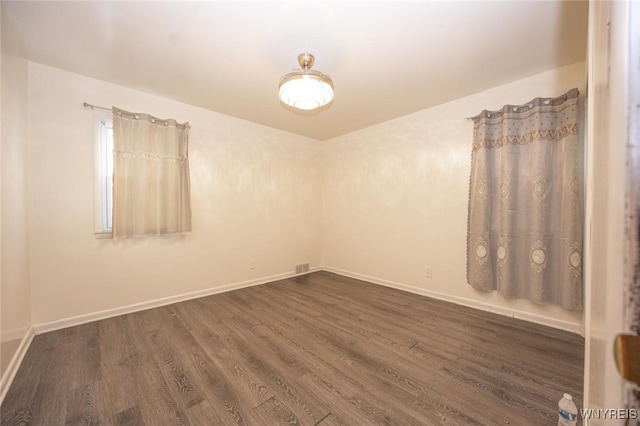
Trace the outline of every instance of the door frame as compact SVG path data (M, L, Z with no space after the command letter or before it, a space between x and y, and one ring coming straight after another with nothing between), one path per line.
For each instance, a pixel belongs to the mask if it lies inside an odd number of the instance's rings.
M628 242L632 235L624 230L628 224L627 198L629 189L627 178L631 161L627 147L630 142L629 124L631 56L630 52L632 5L630 1L590 1L589 8L588 72L585 204L585 300L584 329L585 333L584 408L595 409L619 409L625 407L624 393L625 383L618 373L614 362L613 343L616 334L626 331L624 316L625 279L629 280L627 264L637 253L631 253ZM610 419L593 419L584 423L591 425L612 424Z

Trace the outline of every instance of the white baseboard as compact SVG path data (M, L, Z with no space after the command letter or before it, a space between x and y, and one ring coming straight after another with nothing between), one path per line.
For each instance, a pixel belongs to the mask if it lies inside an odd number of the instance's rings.
M1 405L11 385L29 347L34 337L34 331L33 327L29 327L26 333L22 339L19 345L6 370L0 380L0 405Z
M34 324L33 329L36 335L100 320L172 304L211 295L263 284L293 277L305 275L322 269L318 267L312 267L309 271L302 274L288 273L284 273L236 283L229 284L218 287L157 299L139 303L81 315L44 323Z
M479 301L451 295L381 279L330 267L321 267L322 270L357 279L401 290L473 308L498 314L528 321L534 323L579 334L583 333L580 325L567 321L551 318L544 316L486 303Z
M229 291L263 284L305 274L284 273L275 275L193 292L168 297L101 311L34 325L33 331L36 335L82 324L149 309ZM520 319L539 324L579 334L582 332L581 326L571 322L552 318L466 298L446 294L382 279L335 268L323 266L310 268L309 273L321 270L413 293L485 311Z

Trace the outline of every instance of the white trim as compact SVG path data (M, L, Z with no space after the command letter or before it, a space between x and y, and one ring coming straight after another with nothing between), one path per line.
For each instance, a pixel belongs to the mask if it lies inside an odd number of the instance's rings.
M65 328L122 315L168 305L211 295L254 286L307 274L322 270L392 288L489 312L524 320L581 335L581 325L567 321L555 319L536 314L524 312L483 302L424 289L331 267L311 267L308 273L298 274L289 272L198 291L153 300L125 306L44 323L34 324L33 330L36 335Z
M97 239L113 239L113 235L112 232L108 231L98 231L94 232L94 238Z
M485 311L515 318L575 333L580 335L582 329L581 325L567 321L555 319L531 313L524 312L510 308L493 305L483 302L424 289L386 280L368 276L344 270L324 266L322 270L384 286L401 290L416 294L465 306Z
M320 270L320 267L313 267L308 272L301 274L296 274L291 272L225 285L218 287L181 294L134 304L76 316L39 324L34 324L33 328L36 335L113 317L168 305L211 295L254 286L289 278L303 275Z
M29 327L26 333L23 337L19 346L11 360L4 374L0 380L0 405L1 405L10 387L21 364L34 336L34 327Z

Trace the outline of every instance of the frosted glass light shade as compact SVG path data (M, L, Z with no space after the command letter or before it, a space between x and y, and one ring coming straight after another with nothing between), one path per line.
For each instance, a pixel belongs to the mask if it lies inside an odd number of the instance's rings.
M311 71L305 71L307 72L293 73L286 76L281 80L279 87L279 97L282 102L295 108L305 110L312 110L324 106L333 100L334 94L333 86L330 79L322 74Z

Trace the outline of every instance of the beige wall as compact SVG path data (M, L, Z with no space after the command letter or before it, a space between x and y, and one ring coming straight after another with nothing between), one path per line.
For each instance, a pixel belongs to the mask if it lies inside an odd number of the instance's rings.
M535 97L557 96L574 87L578 87L584 96L586 70L584 62L517 81L333 139L322 144L325 159L323 209L323 262L328 269L392 286L575 331L581 331L582 314L551 306L536 305L524 300L508 300L497 294L476 291L466 284L466 225L471 146L473 123L464 118L478 114L482 109L496 110L507 104L524 103ZM425 276L426 266L432 267L432 279Z
M186 294L196 295L256 283L290 274L296 263L310 262L312 267L320 265L321 213L317 207L322 180L317 141L86 77L37 64L29 63L29 184L30 256L33 309L33 322L42 330L147 306L158 300L167 302ZM92 111L83 107L85 101L97 105L112 106L190 122L190 157L193 223L193 232L182 238L152 238L115 241L95 238L93 234L93 169ZM251 259L255 260L255 269L249 269Z
M2 53L1 107L2 118L1 139L1 247L0 285L1 317L0 338L0 371L4 385L8 365L16 354L21 342L31 328L31 296L29 280L27 203L27 87L27 62Z

